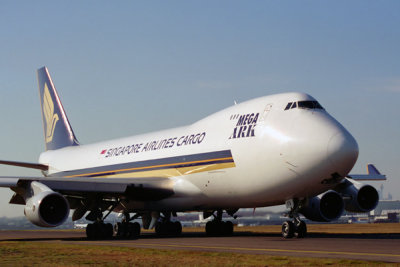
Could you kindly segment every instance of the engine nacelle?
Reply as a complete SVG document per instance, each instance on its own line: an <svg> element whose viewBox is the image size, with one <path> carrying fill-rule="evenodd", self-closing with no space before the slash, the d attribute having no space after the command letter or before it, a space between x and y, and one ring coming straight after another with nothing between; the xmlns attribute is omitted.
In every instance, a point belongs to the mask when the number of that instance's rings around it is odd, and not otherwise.
<svg viewBox="0 0 400 267"><path fill-rule="evenodd" d="M377 190L373 186L369 185L365 185L354 181L347 180L335 190L342 195L345 205L345 210L352 212L367 212L373 210L377 205L379 201L379 196Z"/></svg>
<svg viewBox="0 0 400 267"><path fill-rule="evenodd" d="M70 208L68 202L65 197L58 193L53 191L46 186L40 183L36 182L32 182L31 188L34 187L32 191L33 195L26 198L26 205L24 211L25 215L29 221L38 226L45 227L55 227L60 225L65 222L69 215Z"/></svg>
<svg viewBox="0 0 400 267"><path fill-rule="evenodd" d="M342 215L344 208L344 203L342 197L336 192L332 190L323 193L317 196L313 197L308 200L306 204L301 207L300 211L308 220L323 222L327 222L338 219Z"/></svg>

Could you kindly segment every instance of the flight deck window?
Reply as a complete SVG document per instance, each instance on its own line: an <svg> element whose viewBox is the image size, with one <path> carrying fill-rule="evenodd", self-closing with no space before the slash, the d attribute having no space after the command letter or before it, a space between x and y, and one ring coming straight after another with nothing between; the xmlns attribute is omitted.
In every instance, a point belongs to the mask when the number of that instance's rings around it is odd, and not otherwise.
<svg viewBox="0 0 400 267"><path fill-rule="evenodd" d="M297 102L289 102L285 108L284 110L295 109L295 108L308 109L325 109L316 101L299 101Z"/></svg>
<svg viewBox="0 0 400 267"><path fill-rule="evenodd" d="M320 102L315 101L315 108L318 109L325 109L318 103Z"/></svg>
<svg viewBox="0 0 400 267"><path fill-rule="evenodd" d="M323 109L323 107L316 101L298 101L298 107L304 109Z"/></svg>

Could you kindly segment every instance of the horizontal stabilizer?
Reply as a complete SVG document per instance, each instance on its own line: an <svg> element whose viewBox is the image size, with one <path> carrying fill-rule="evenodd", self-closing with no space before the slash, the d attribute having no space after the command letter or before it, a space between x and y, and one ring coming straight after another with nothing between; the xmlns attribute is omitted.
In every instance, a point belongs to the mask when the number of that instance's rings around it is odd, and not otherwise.
<svg viewBox="0 0 400 267"><path fill-rule="evenodd" d="M372 164L367 164L367 174L351 174L346 177L353 179L354 180L378 180L376 181L382 180L386 180L386 175L381 174L376 167Z"/></svg>
<svg viewBox="0 0 400 267"><path fill-rule="evenodd" d="M35 169L43 170L44 171L48 170L48 166L46 165L34 163L20 162L12 161L8 161L0 160L0 164L9 165L20 167L30 168Z"/></svg>

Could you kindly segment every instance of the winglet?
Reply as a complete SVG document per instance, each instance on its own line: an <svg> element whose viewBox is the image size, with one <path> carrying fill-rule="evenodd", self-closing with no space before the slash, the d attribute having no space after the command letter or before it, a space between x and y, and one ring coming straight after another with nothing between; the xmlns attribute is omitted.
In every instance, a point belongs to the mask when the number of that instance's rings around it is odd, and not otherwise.
<svg viewBox="0 0 400 267"><path fill-rule="evenodd" d="M367 164L367 173L369 174L352 174L348 175L348 178L350 178L354 180L386 180L386 175L382 175L375 166L374 164Z"/></svg>
<svg viewBox="0 0 400 267"><path fill-rule="evenodd" d="M43 67L37 70L40 100L42 111L42 115L44 131L46 150L53 150L69 146L79 145L79 144L71 127L63 107L49 73L47 67Z"/></svg>

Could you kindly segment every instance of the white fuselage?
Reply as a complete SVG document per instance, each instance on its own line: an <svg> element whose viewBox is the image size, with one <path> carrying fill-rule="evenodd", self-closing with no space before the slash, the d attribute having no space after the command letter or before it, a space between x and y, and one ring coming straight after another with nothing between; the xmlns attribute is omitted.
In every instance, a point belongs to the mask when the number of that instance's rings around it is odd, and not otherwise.
<svg viewBox="0 0 400 267"><path fill-rule="evenodd" d="M357 143L347 130L323 109L298 108L284 109L291 102L316 100L308 95L299 93L286 93L257 98L225 109L188 126L87 145L67 147L57 150L42 153L38 162L51 166L46 176L68 175L77 177L87 175L75 170L87 170L92 175L99 177L117 177L121 178L140 177L161 177L172 180L175 194L168 198L159 201L145 202L132 201L124 203L134 210L165 210L174 211L240 208L267 206L281 204L290 199L297 198L304 198L317 195L333 187L337 181L346 176L355 164L358 154ZM216 151L230 151L232 160L227 156L227 162L189 167L168 169L168 164L157 165L157 169L135 168L135 172L111 173L102 170L100 166L111 166L132 162L144 162L152 160L214 152Z"/></svg>

